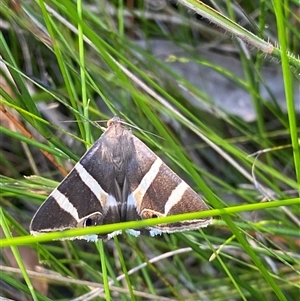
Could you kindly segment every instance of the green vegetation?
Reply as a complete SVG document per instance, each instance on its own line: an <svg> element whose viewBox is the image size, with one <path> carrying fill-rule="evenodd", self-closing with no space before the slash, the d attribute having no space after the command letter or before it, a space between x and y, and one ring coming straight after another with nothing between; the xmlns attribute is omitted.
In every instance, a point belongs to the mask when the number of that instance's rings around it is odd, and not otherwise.
<svg viewBox="0 0 300 301"><path fill-rule="evenodd" d="M250 1L214 1L215 7L191 0L164 3L155 10L142 1L136 1L133 8L130 1L47 1L0 1L3 21L0 36L1 69L0 114L0 219L2 228L1 251L1 296L17 300L211 300L217 301L238 300L282 301L298 299L300 282L299 229L300 154L299 149L300 92L299 83L300 59L299 0ZM82 231L93 233L93 228L79 229L36 237L29 236L28 227L36 209L85 151L101 134L106 122L115 114L132 126L132 131L200 194L213 209L214 221L208 228L152 238L121 235L107 242L57 241L52 239L78 236ZM130 224L104 226L105 231L142 225L137 221ZM199 212L192 217L203 217L208 212ZM157 221L151 220L141 222L147 226Z"/></svg>

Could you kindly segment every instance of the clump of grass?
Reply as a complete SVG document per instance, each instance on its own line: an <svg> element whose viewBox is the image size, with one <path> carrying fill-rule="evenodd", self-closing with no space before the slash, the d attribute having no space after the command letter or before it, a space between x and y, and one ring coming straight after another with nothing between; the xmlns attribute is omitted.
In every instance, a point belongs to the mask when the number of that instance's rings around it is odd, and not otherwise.
<svg viewBox="0 0 300 301"><path fill-rule="evenodd" d="M300 164L297 117L297 93L299 61L295 54L299 52L299 33L294 25L299 19L285 2L243 2L239 6L229 1L215 8L219 13L197 1L180 1L180 7L168 5L151 14L140 1L136 7L125 7L122 1L113 1L96 7L83 2L53 1L47 5L42 1L30 5L14 1L15 6L2 5L7 26L0 36L2 70L1 105L1 218L3 251L0 276L3 284L3 295L20 300L26 298L37 300L147 300L297 300L299 286L299 186ZM106 121L115 114L143 130L133 133L144 141L199 193L204 196L214 215L214 225L202 230L180 233L153 238L122 235L108 242L89 243L78 241L51 241L68 234L54 233L39 237L28 237L28 225L36 209L84 152L102 134L96 121ZM200 84L205 74L200 75L198 84L192 71L182 74L173 68L177 63L181 66L206 67L219 73L234 89L242 88L252 100L255 117L251 122L230 112L232 108L219 105ZM278 96L271 93L272 82L264 81L264 71L267 64L282 70L287 112L281 109ZM199 46L222 54L225 60L233 57L241 62L243 76L237 76L233 71L203 56ZM165 59L137 43L136 36L149 45L159 36L161 43L173 41ZM263 96L262 82L272 101L268 103ZM67 235L76 236L82 229L76 229ZM260 157L248 156L261 150ZM196 17L195 12L201 13L205 18ZM187 14L186 7L190 8L193 14ZM215 90L223 90L215 83ZM113 231L114 224L107 227Z"/></svg>

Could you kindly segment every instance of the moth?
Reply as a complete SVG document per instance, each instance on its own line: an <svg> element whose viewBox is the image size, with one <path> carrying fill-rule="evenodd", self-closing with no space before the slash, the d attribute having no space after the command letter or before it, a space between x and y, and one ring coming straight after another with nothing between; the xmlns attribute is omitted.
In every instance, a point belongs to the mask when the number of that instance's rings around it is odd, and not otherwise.
<svg viewBox="0 0 300 301"><path fill-rule="evenodd" d="M85 227L145 219L194 212L209 210L209 208L200 196L184 181L175 173L171 169L125 126L123 121L118 117L114 117L108 121L106 130L101 136L84 155L59 185L49 196L37 211L30 224L30 231L34 236L43 233ZM181 231L192 230L208 226L212 221L211 217L194 220L184 221L167 224L162 224L141 229L132 229L127 232L138 237L140 234L153 236L163 233L171 233ZM93 241L100 239L108 240L122 231L116 231L108 234L84 236L75 238Z"/></svg>

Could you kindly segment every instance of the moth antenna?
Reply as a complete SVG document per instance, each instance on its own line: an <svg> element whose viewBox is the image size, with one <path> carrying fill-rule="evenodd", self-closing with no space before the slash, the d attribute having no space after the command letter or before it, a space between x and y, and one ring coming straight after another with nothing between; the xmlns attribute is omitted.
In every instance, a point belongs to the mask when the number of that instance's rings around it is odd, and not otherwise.
<svg viewBox="0 0 300 301"><path fill-rule="evenodd" d="M149 131L144 130L132 124L128 123L123 120L120 120L122 124L129 126L127 127L133 128L143 133L146 133L152 136L154 136L160 139L164 140L164 138Z"/></svg>
<svg viewBox="0 0 300 301"><path fill-rule="evenodd" d="M96 127L102 130L103 132L106 128L100 125L99 123L107 123L107 120L99 120L93 121L89 119L85 119L87 120L66 120L61 122L66 123L79 123L88 122L95 126Z"/></svg>

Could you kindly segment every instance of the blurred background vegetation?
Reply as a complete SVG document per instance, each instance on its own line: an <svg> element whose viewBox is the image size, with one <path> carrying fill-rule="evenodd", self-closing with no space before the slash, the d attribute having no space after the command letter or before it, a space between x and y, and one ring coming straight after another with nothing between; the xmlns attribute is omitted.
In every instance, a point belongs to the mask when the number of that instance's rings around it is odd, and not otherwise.
<svg viewBox="0 0 300 301"><path fill-rule="evenodd" d="M129 1L15 1L1 1L0 66L1 77L0 120L0 194L2 238L0 245L8 247L1 249L0 295L17 300L297 300L299 295L299 198L300 176L299 134L300 92L299 83L300 9L298 0L250 1ZM82 241L49 241L45 243L29 243L28 227L36 209L85 151L102 133L101 129L113 115L118 115L135 127L131 130L200 194L212 208L219 209L238 205L238 214L215 217L213 225L200 231L192 231L153 238L122 235L108 242L89 243ZM269 202L280 200L275 208L267 209ZM254 204L253 211L245 212L247 204ZM15 235L19 240L9 239Z"/></svg>

